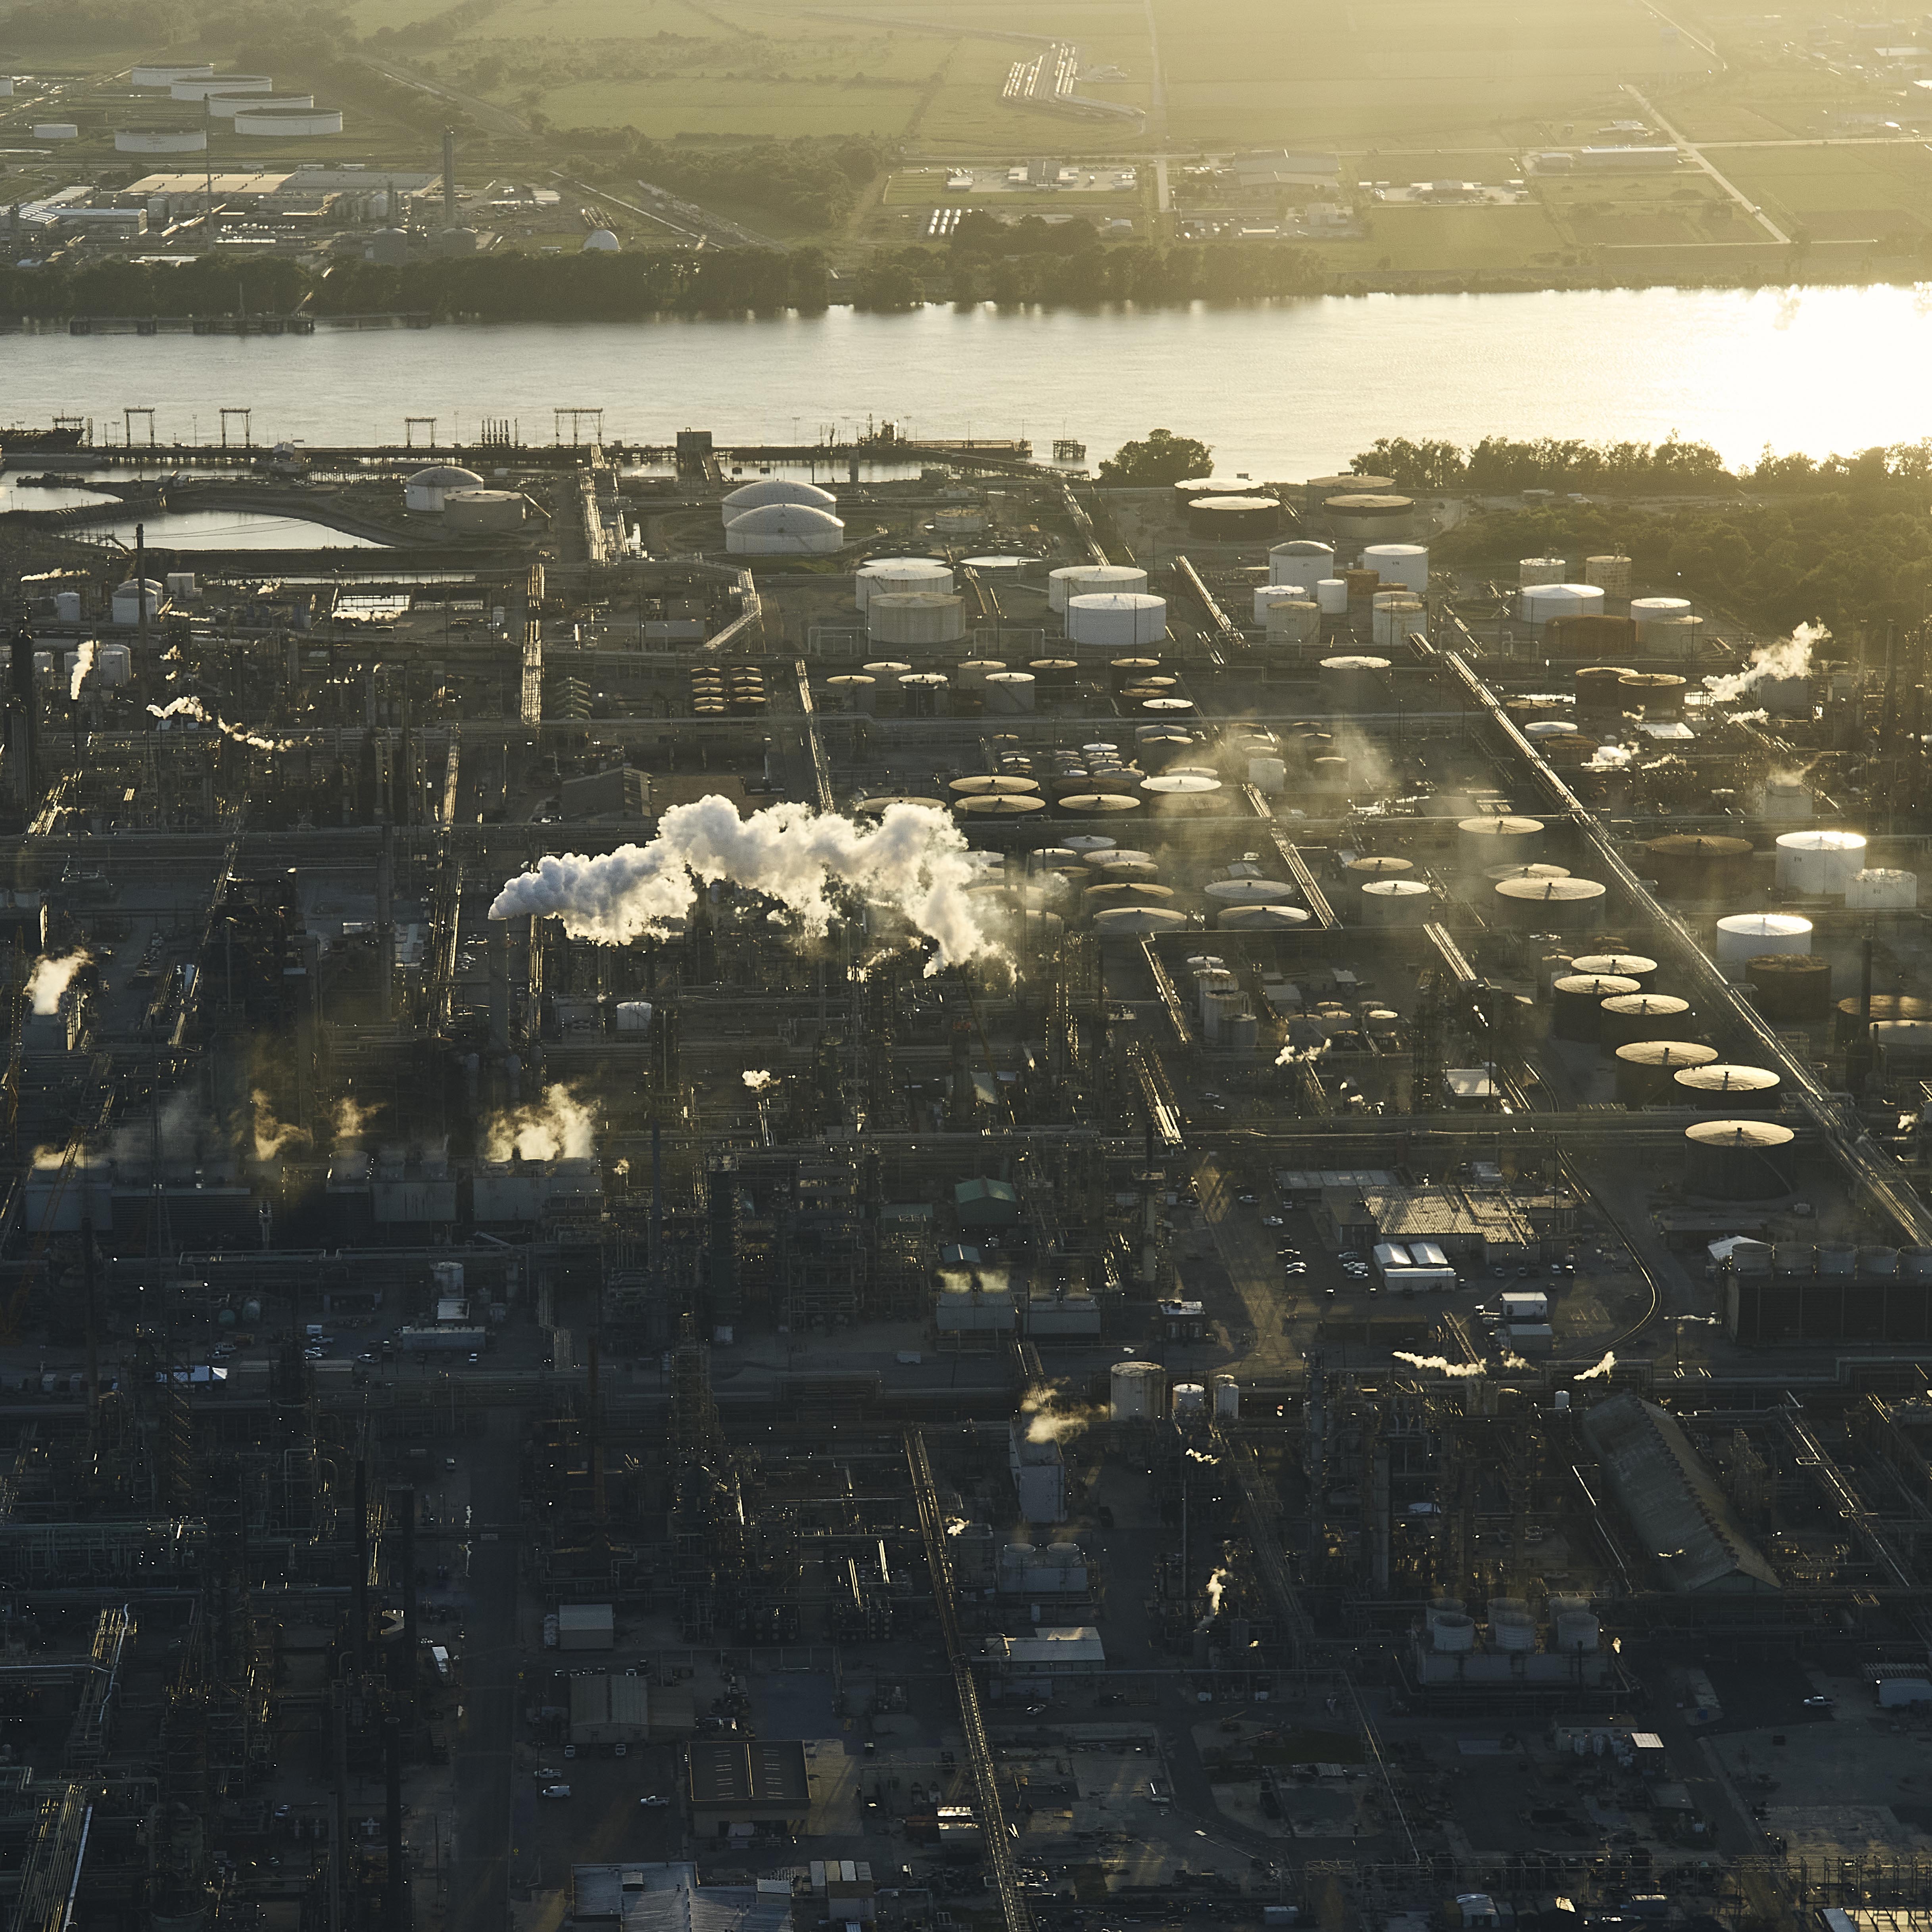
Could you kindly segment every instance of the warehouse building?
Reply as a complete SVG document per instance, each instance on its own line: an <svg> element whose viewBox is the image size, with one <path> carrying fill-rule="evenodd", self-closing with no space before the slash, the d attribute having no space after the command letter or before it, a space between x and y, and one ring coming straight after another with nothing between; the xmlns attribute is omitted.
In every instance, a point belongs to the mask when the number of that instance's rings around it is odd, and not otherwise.
<svg viewBox="0 0 1932 1932"><path fill-rule="evenodd" d="M793 1830L802 1828L811 1807L812 1796L804 1747L798 1741L707 1739L691 1744L688 1750L688 1798L694 1827L701 1834L723 1837L766 1826Z"/></svg>

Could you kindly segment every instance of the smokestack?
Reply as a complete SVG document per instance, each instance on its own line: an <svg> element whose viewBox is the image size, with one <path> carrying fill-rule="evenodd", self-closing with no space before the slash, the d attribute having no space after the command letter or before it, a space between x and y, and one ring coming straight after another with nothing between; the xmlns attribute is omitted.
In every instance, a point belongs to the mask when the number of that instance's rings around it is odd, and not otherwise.
<svg viewBox="0 0 1932 1932"><path fill-rule="evenodd" d="M442 187L446 225L452 227L457 226L457 201L454 169L455 152L454 129L446 126L442 131Z"/></svg>

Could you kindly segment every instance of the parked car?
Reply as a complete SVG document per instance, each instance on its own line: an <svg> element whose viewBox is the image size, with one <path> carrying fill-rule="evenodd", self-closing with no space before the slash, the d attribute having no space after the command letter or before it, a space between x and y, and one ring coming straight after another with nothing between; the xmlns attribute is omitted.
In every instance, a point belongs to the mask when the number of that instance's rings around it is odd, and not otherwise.
<svg viewBox="0 0 1932 1932"><path fill-rule="evenodd" d="M572 1786L566 1783L555 1783L542 1786L538 1795L541 1798L548 1800L568 1800L572 1796Z"/></svg>

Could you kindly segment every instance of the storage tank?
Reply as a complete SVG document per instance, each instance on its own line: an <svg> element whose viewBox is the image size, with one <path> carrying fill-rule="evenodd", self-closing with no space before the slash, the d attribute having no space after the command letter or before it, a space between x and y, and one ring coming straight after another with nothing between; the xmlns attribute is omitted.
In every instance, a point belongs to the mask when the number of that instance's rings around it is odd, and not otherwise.
<svg viewBox="0 0 1932 1932"><path fill-rule="evenodd" d="M1217 1375L1212 1381L1214 1413L1216 1420L1238 1420L1240 1408L1240 1392L1239 1384L1232 1376Z"/></svg>
<svg viewBox="0 0 1932 1932"><path fill-rule="evenodd" d="M1844 830L1811 830L1780 834L1776 840L1776 880L1780 889L1805 896L1843 895L1864 866L1867 842L1862 835Z"/></svg>
<svg viewBox="0 0 1932 1932"><path fill-rule="evenodd" d="M1413 861L1395 856L1366 856L1346 862L1342 868L1344 884L1351 892L1358 892L1362 887L1378 879L1405 877L1414 872Z"/></svg>
<svg viewBox="0 0 1932 1932"><path fill-rule="evenodd" d="M1864 1036L1868 1021L1932 1020L1932 1000L1910 996L1874 994L1870 1000L1868 1016L1864 1010L1864 1002L1856 995L1838 1001L1834 1020L1834 1040L1841 1046Z"/></svg>
<svg viewBox="0 0 1932 1932"><path fill-rule="evenodd" d="M1580 1043L1595 1044L1599 1041L1602 1004L1606 1000L1639 994L1636 982L1613 975L1573 974L1558 978L1552 985L1552 1033L1557 1039Z"/></svg>
<svg viewBox="0 0 1932 1932"><path fill-rule="evenodd" d="M1312 602L1310 592L1300 584L1279 583L1256 586L1252 592L1252 621L1256 626L1267 626L1270 610L1276 604Z"/></svg>
<svg viewBox="0 0 1932 1932"><path fill-rule="evenodd" d="M843 521L830 513L806 505L774 504L757 508L737 516L724 530L725 548L728 555L831 554L844 548Z"/></svg>
<svg viewBox="0 0 1932 1932"><path fill-rule="evenodd" d="M1634 980L1640 992L1652 990L1658 970L1658 962L1646 956L1620 952L1605 952L1581 956L1574 959L1572 970L1576 974L1608 974Z"/></svg>
<svg viewBox="0 0 1932 1932"><path fill-rule="evenodd" d="M345 127L343 110L308 104L302 106L279 106L265 101L236 109L232 116L236 136L274 138L315 137L341 134Z"/></svg>
<svg viewBox="0 0 1932 1932"><path fill-rule="evenodd" d="M1546 831L1544 821L1528 817L1508 815L1465 818L1458 822L1458 859L1466 870L1484 872L1497 865L1525 866L1532 862Z"/></svg>
<svg viewBox="0 0 1932 1932"><path fill-rule="evenodd" d="M1520 559L1518 567L1519 587L1524 590L1563 583L1567 580L1567 562L1566 559L1539 556Z"/></svg>
<svg viewBox="0 0 1932 1932"><path fill-rule="evenodd" d="M991 659L967 660L958 665L954 675L956 688L962 691L978 691L982 687L986 677L992 673L1007 669L1006 661Z"/></svg>
<svg viewBox="0 0 1932 1932"><path fill-rule="evenodd" d="M211 63L143 63L133 67L130 76L130 83L134 88L147 89L170 88L178 82L214 78L214 69Z"/></svg>
<svg viewBox="0 0 1932 1932"><path fill-rule="evenodd" d="M1845 903L1848 909L1870 910L1901 910L1916 908L1918 890L1917 874L1910 872L1891 868L1868 868L1859 871L1845 887Z"/></svg>
<svg viewBox="0 0 1932 1932"><path fill-rule="evenodd" d="M916 591L886 591L875 588L869 594L866 613L868 644L907 646L936 646L961 640L965 634L964 600L957 595Z"/></svg>
<svg viewBox="0 0 1932 1932"><path fill-rule="evenodd" d="M866 610L873 592L920 592L939 595L951 594L955 586L951 566L940 560L909 556L871 560L854 572L854 596L859 610Z"/></svg>
<svg viewBox="0 0 1932 1932"><path fill-rule="evenodd" d="M1371 641L1378 650L1399 649L1410 635L1426 635L1426 610L1421 600L1411 597L1394 598L1372 610L1371 621Z"/></svg>
<svg viewBox="0 0 1932 1932"><path fill-rule="evenodd" d="M1633 579L1633 560L1623 555L1598 555L1586 558L1583 574L1584 581L1603 590L1607 598L1621 602L1630 598Z"/></svg>
<svg viewBox="0 0 1932 1932"><path fill-rule="evenodd" d="M114 144L116 152L142 154L192 153L206 152L208 136L206 128L146 128L124 127L115 130Z"/></svg>
<svg viewBox="0 0 1932 1932"><path fill-rule="evenodd" d="M1231 932L1280 935L1296 932L1308 926L1311 915L1304 908L1286 904L1226 905L1216 902L1217 908L1214 916L1216 928Z"/></svg>
<svg viewBox="0 0 1932 1932"><path fill-rule="evenodd" d="M1145 592L1148 581L1147 572L1136 566L1087 564L1058 567L1048 573L1047 580L1049 608L1064 614L1072 597L1093 595L1136 595Z"/></svg>
<svg viewBox="0 0 1932 1932"><path fill-rule="evenodd" d="M1690 602L1680 597L1654 596L1631 600L1629 614L1636 623L1637 641L1642 645L1654 642L1654 634L1659 625L1668 625L1691 614Z"/></svg>
<svg viewBox="0 0 1932 1932"><path fill-rule="evenodd" d="M274 92L274 80L267 75L233 74L217 75L211 72L184 75L168 84L171 98L179 100L202 102L214 94L271 95Z"/></svg>
<svg viewBox="0 0 1932 1932"><path fill-rule="evenodd" d="M1460 1612L1443 1610L1432 1612L1430 1619L1430 1634L1432 1647L1437 1653L1458 1654L1472 1652L1475 1648L1476 1630L1473 1620Z"/></svg>
<svg viewBox="0 0 1932 1932"><path fill-rule="evenodd" d="M93 674L94 682L103 688L112 688L124 686L130 680L132 664L130 650L126 644L103 644L98 648Z"/></svg>
<svg viewBox="0 0 1932 1932"><path fill-rule="evenodd" d="M1381 543L1368 545L1362 553L1363 567L1376 570L1384 584L1399 584L1420 597L1428 588L1429 552L1426 547L1412 544Z"/></svg>
<svg viewBox="0 0 1932 1932"><path fill-rule="evenodd" d="M1700 1197L1727 1201L1753 1202L1777 1198L1790 1192L1789 1162L1794 1131L1780 1123L1762 1119L1701 1120L1685 1132L1685 1182L1688 1192Z"/></svg>
<svg viewBox="0 0 1932 1932"><path fill-rule="evenodd" d="M1520 929L1562 932L1584 930L1598 923L1604 909L1607 890L1602 883L1573 877L1547 880L1515 879L1503 880L1493 889L1498 913L1503 921Z"/></svg>
<svg viewBox="0 0 1932 1932"><path fill-rule="evenodd" d="M1165 1406L1165 1372L1158 1364L1132 1360L1113 1364L1109 1376L1109 1420L1117 1423L1153 1420L1162 1415Z"/></svg>
<svg viewBox="0 0 1932 1932"><path fill-rule="evenodd" d="M1279 500L1272 496L1258 495L1208 496L1192 500L1187 504L1186 515L1190 533L1197 538L1208 543L1238 543L1274 534L1281 526L1282 510Z"/></svg>
<svg viewBox="0 0 1932 1932"><path fill-rule="evenodd" d="M1572 1657L1595 1652L1600 1642L1600 1627L1597 1616L1586 1609L1567 1611L1557 1618L1554 1626L1552 1648L1562 1655Z"/></svg>
<svg viewBox="0 0 1932 1932"><path fill-rule="evenodd" d="M1535 1649L1537 1628L1526 1605L1519 1600L1492 1598L1490 1605L1489 1636L1491 1648L1505 1653L1523 1653Z"/></svg>
<svg viewBox="0 0 1932 1932"><path fill-rule="evenodd" d="M1671 718L1682 715L1688 680L1673 673L1634 671L1624 674L1617 682L1623 709L1631 711L1641 710L1648 718Z"/></svg>
<svg viewBox="0 0 1932 1932"><path fill-rule="evenodd" d="M1618 1102L1633 1110L1667 1102L1676 1102L1675 1074L1685 1068L1714 1064L1718 1058L1715 1049L1700 1043L1680 1040L1650 1040L1624 1043L1616 1048L1616 1096Z"/></svg>
<svg viewBox="0 0 1932 1932"><path fill-rule="evenodd" d="M1211 906L1224 908L1291 903L1296 898L1296 888L1286 882L1262 879L1233 878L1210 880L1203 890Z"/></svg>
<svg viewBox="0 0 1932 1932"><path fill-rule="evenodd" d="M1172 1413L1177 1420L1199 1419L1205 1416L1208 1407L1207 1391L1203 1385L1193 1383L1182 1383L1174 1385L1172 1393Z"/></svg>
<svg viewBox="0 0 1932 1932"><path fill-rule="evenodd" d="M1279 646L1300 646L1313 644L1320 635L1321 611L1318 604L1305 598L1282 598L1271 603L1264 620L1270 644Z"/></svg>
<svg viewBox="0 0 1932 1932"><path fill-rule="evenodd" d="M1212 1048L1232 1046L1232 1029L1234 1020L1249 1013L1248 995L1238 987L1216 987L1203 989L1201 997L1202 1026L1205 1043Z"/></svg>
<svg viewBox="0 0 1932 1932"><path fill-rule="evenodd" d="M1603 614L1604 593L1598 587L1586 584L1562 583L1538 585L1521 590L1519 598L1519 612L1522 621L1540 626L1558 620L1570 620Z"/></svg>
<svg viewBox="0 0 1932 1932"><path fill-rule="evenodd" d="M525 520L526 501L520 492L500 490L447 488L443 492L445 521L450 530L463 532L494 532L520 528Z"/></svg>
<svg viewBox="0 0 1932 1932"><path fill-rule="evenodd" d="M1311 540L1298 539L1275 544L1269 552L1269 577L1271 585L1299 584L1312 588L1324 579L1334 577L1334 553L1332 546Z"/></svg>
<svg viewBox="0 0 1932 1932"><path fill-rule="evenodd" d="M1576 715L1580 719L1587 716L1600 718L1620 714L1625 705L1624 681L1636 674L1628 667L1613 665L1590 665L1580 668L1574 674Z"/></svg>
<svg viewBox="0 0 1932 1932"><path fill-rule="evenodd" d="M1030 673L1007 671L988 674L981 688L984 710L989 713L1010 715L1034 712L1036 707L1036 680Z"/></svg>
<svg viewBox="0 0 1932 1932"><path fill-rule="evenodd" d="M34 140L42 141L65 141L78 140L80 131L78 124L65 122L50 122L32 124L30 132Z"/></svg>
<svg viewBox="0 0 1932 1932"><path fill-rule="evenodd" d="M1900 1250L1889 1246L1876 1246L1858 1250L1857 1263L1858 1272L1871 1277L1886 1279L1894 1277L1898 1274Z"/></svg>
<svg viewBox="0 0 1932 1932"><path fill-rule="evenodd" d="M1375 656L1346 655L1322 658L1318 668L1318 682L1324 709L1339 713L1358 712L1379 709L1386 701L1386 680L1390 663L1388 658Z"/></svg>
<svg viewBox="0 0 1932 1932"><path fill-rule="evenodd" d="M1287 766L1282 760L1275 756L1251 758L1248 763L1247 782L1265 796L1279 796L1286 789Z"/></svg>
<svg viewBox="0 0 1932 1932"><path fill-rule="evenodd" d="M1338 540L1354 548L1370 543L1404 539L1411 533L1416 509L1412 499L1392 493L1366 493L1355 490L1328 498L1323 506L1324 519Z"/></svg>
<svg viewBox="0 0 1932 1932"><path fill-rule="evenodd" d="M1611 1056L1622 1045L1678 1033L1688 1028L1689 1002L1676 996L1654 992L1640 992L1606 997L1600 1003L1596 1036L1604 1054Z"/></svg>
<svg viewBox="0 0 1932 1932"><path fill-rule="evenodd" d="M143 579L140 585L130 578L116 586L111 594L110 608L111 620L116 626L135 626L140 623L143 604L150 622L158 617L163 587L157 579Z"/></svg>
<svg viewBox="0 0 1932 1932"><path fill-rule="evenodd" d="M1678 1104L1694 1106L1701 1111L1733 1114L1776 1112L1781 1089L1781 1078L1773 1070L1714 1061L1702 1066L1682 1070L1672 1076Z"/></svg>
<svg viewBox="0 0 1932 1932"><path fill-rule="evenodd" d="M1318 579L1314 588L1318 611L1322 615L1344 615L1348 608L1348 587L1346 580L1337 578Z"/></svg>
<svg viewBox="0 0 1932 1932"><path fill-rule="evenodd" d="M1036 678L1037 688L1042 694L1051 695L1070 692L1077 681L1079 668L1077 659L1055 656L1030 661L1024 668Z"/></svg>
<svg viewBox="0 0 1932 1932"><path fill-rule="evenodd" d="M1932 1066L1932 1022L1915 1020L1888 1020L1873 1022L1868 1033L1873 1052L1882 1056L1888 1070L1900 1076Z"/></svg>
<svg viewBox="0 0 1932 1932"><path fill-rule="evenodd" d="M1534 862L1522 864L1506 864L1484 868L1484 877L1492 885L1510 878L1523 878L1541 880L1562 878L1572 876L1568 868L1545 862Z"/></svg>
<svg viewBox="0 0 1932 1932"><path fill-rule="evenodd" d="M1067 637L1075 642L1112 650L1161 643L1167 634L1167 608L1165 598L1140 592L1083 592L1070 597L1066 607Z"/></svg>
<svg viewBox="0 0 1932 1932"><path fill-rule="evenodd" d="M950 681L942 673L913 673L904 674L898 681L903 715L908 718L935 718L945 713Z"/></svg>
<svg viewBox="0 0 1932 1932"><path fill-rule="evenodd" d="M485 488L484 478L472 470L452 464L430 465L409 476L404 484L404 508L410 512L434 514L443 512L447 491Z"/></svg>
<svg viewBox="0 0 1932 1932"><path fill-rule="evenodd" d="M1639 872L1654 881L1663 896L1690 901L1719 900L1743 889L1749 881L1754 847L1748 839L1720 835L1672 833L1642 842Z"/></svg>
<svg viewBox="0 0 1932 1932"><path fill-rule="evenodd" d="M1829 960L1824 955L1770 954L1754 956L1746 962L1744 976L1755 991L1757 1010L1774 1024L1808 1023L1826 1018L1830 1012L1832 970Z"/></svg>
<svg viewBox="0 0 1932 1932"><path fill-rule="evenodd" d="M833 512L837 509L837 499L832 492L800 480L768 476L732 490L722 498L720 508L724 524L728 524L735 517L752 509L776 503L795 503Z"/></svg>
<svg viewBox="0 0 1932 1932"><path fill-rule="evenodd" d="M1902 1278L1918 1281L1932 1280L1932 1247L1911 1246L1901 1249L1899 1252L1898 1273ZM1821 1249L1821 1270L1822 1252Z"/></svg>
<svg viewBox="0 0 1932 1932"><path fill-rule="evenodd" d="M1729 977L1737 978L1749 962L1757 956L1776 953L1808 954L1812 946L1813 922L1796 914L1757 913L1727 916L1717 920L1715 962Z"/></svg>
<svg viewBox="0 0 1932 1932"><path fill-rule="evenodd" d="M1426 883L1413 879L1396 878L1375 880L1362 888L1361 916L1364 924L1376 926L1397 926L1418 924L1426 919L1433 905L1433 895Z"/></svg>

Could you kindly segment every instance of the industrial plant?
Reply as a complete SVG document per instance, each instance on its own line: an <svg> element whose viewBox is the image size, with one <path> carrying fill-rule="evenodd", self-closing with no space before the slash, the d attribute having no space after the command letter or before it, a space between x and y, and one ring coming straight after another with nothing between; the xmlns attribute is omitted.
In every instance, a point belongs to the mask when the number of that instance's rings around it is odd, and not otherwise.
<svg viewBox="0 0 1932 1932"><path fill-rule="evenodd" d="M0 1862L17 1932L433 1932L1161 1926L1906 1928L1932 1911L1932 994L1918 892L1929 820L1924 639L1885 629L1762 638L1613 555L1432 562L1456 508L1363 475L1106 490L1017 442L734 447L700 428L619 448L580 408L454 446L424 418L385 447L261 446L241 409L193 449L69 422L10 440L0 503L5 1173L0 1242Z"/></svg>

